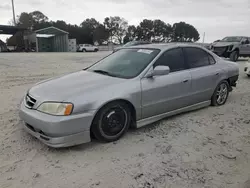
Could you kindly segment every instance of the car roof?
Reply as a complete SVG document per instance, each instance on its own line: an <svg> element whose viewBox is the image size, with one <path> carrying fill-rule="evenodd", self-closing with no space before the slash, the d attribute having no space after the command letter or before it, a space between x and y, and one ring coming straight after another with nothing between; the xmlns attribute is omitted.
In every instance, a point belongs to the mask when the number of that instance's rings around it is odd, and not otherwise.
<svg viewBox="0 0 250 188"><path fill-rule="evenodd" d="M165 50L175 47L195 47L204 48L201 45L193 43L161 43L157 44L153 43L151 44L147 44L134 46L124 47L124 48L125 49L129 49L127 48L134 49L132 48L144 49L142 48L146 49L146 48L150 49L154 49ZM121 48L122 49L123 49L123 47Z"/></svg>
<svg viewBox="0 0 250 188"><path fill-rule="evenodd" d="M223 38L232 37L239 37L250 38L246 36L227 36Z"/></svg>

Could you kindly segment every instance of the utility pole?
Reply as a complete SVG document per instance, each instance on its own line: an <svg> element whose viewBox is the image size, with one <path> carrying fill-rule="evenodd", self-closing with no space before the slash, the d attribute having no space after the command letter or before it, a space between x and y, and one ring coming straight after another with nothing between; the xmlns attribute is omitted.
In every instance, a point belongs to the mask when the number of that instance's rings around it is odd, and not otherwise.
<svg viewBox="0 0 250 188"><path fill-rule="evenodd" d="M12 1L12 7L13 17L14 25L16 26L15 12L14 5L14 0L10 0Z"/></svg>
<svg viewBox="0 0 250 188"><path fill-rule="evenodd" d="M205 40L205 33L204 31L203 38L203 44Z"/></svg>

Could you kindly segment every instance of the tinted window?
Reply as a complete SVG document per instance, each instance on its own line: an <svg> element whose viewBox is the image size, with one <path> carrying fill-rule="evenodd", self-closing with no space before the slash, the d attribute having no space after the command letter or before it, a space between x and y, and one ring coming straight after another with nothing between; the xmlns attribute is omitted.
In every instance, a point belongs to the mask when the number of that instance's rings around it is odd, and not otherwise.
<svg viewBox="0 0 250 188"><path fill-rule="evenodd" d="M158 54L160 50L154 49L121 49L111 54L89 68L87 70L95 72L100 73L100 74L106 72L106 76L107 75L124 78L132 78L140 74L146 67Z"/></svg>
<svg viewBox="0 0 250 188"><path fill-rule="evenodd" d="M188 48L184 48L186 59L189 66L189 68L193 68L205 66L210 65L210 63L208 53L203 50L199 48L186 47Z"/></svg>
<svg viewBox="0 0 250 188"><path fill-rule="evenodd" d="M169 66L170 70L170 72L174 72L182 70L186 69L185 68L184 58L183 56L182 49L180 48L175 48L177 49L172 49L168 51L167 51L155 62L154 67L160 65L162 65Z"/></svg>

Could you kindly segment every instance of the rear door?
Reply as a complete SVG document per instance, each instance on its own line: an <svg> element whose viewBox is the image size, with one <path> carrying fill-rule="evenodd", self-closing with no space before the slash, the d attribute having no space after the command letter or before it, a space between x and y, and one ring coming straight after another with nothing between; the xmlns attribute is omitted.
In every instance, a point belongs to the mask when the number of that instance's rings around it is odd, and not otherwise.
<svg viewBox="0 0 250 188"><path fill-rule="evenodd" d="M142 78L141 82L142 92L142 118L145 118L161 114L181 108L190 105L189 97L191 90L191 76L189 70L187 70L187 66L185 65L183 53L181 48L176 48L167 51L161 55L155 63L154 62L153 68L159 65L165 66L169 66L171 72L167 75L155 76L152 78Z"/></svg>
<svg viewBox="0 0 250 188"><path fill-rule="evenodd" d="M216 62L214 58L209 53L202 49L197 47L185 47L183 48L184 52L186 61L189 67L189 70L191 74L192 79L192 83L191 90L192 94L190 98L193 104L202 102L210 100L215 88L219 82L220 80L220 76L221 72L220 67L216 66Z"/></svg>

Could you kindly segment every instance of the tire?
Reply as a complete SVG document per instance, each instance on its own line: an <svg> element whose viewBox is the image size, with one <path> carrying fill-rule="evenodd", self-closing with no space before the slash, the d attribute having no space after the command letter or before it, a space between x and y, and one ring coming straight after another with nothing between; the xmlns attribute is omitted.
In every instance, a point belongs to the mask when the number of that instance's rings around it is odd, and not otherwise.
<svg viewBox="0 0 250 188"><path fill-rule="evenodd" d="M225 104L227 100L229 94L230 88L229 83L225 80L224 80L220 82L216 88L213 95L211 99L211 105L214 106L220 106ZM219 98L220 96L220 100Z"/></svg>
<svg viewBox="0 0 250 188"><path fill-rule="evenodd" d="M94 52L98 52L98 49L95 49Z"/></svg>
<svg viewBox="0 0 250 188"><path fill-rule="evenodd" d="M112 142L117 140L121 138L127 131L130 125L131 121L131 113L129 108L127 104L123 102L111 102L106 105L99 110L95 117L91 126L91 131L96 139L103 142Z"/></svg>
<svg viewBox="0 0 250 188"><path fill-rule="evenodd" d="M86 49L82 49L82 52L86 52Z"/></svg>
<svg viewBox="0 0 250 188"><path fill-rule="evenodd" d="M238 60L239 56L239 52L237 51L233 51L230 55L230 59L231 61L236 62Z"/></svg>

